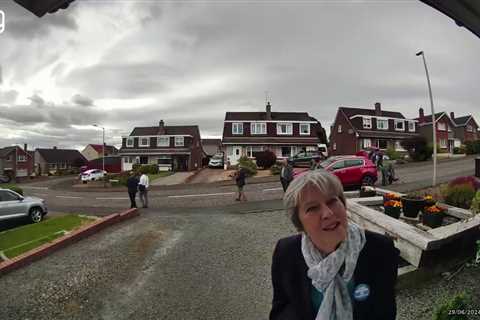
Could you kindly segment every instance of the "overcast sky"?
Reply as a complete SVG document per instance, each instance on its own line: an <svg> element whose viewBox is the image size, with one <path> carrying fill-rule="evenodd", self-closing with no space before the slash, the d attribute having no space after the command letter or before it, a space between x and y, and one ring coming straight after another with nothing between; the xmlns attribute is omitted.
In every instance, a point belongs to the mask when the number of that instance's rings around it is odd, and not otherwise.
<svg viewBox="0 0 480 320"><path fill-rule="evenodd" d="M264 111L266 90L272 103L272 111L307 111L328 130L339 106L372 107L378 100L384 110L400 111L407 117L417 117L420 105L429 113L429 103L423 61L414 55L420 49L425 51L431 76L436 111L454 111L457 116L472 114L480 121L479 103L480 99L480 40L467 30L456 26L451 19L418 1L174 1L76 1L67 9L38 18L12 1L0 1L0 8L6 15L5 31L0 36L0 64L2 71L0 90L0 146L28 143L32 147L60 147L83 148L86 144L101 142L101 131L91 126L94 122L106 126L106 142L119 145L122 135L128 135L134 126L153 126L163 119L167 125L198 124L203 137L221 137L225 111Z"/></svg>

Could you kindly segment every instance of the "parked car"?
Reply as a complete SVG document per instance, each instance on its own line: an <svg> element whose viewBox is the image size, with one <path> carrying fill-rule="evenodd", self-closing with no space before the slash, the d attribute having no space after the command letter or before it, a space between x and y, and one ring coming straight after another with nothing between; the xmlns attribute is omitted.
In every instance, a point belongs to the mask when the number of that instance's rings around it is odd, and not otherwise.
<svg viewBox="0 0 480 320"><path fill-rule="evenodd" d="M328 158L328 149L326 144L318 144L317 147L318 145L318 150L321 155L323 155L323 158Z"/></svg>
<svg viewBox="0 0 480 320"><path fill-rule="evenodd" d="M25 197L11 190L7 189L0 189L0 221L5 220L23 217L27 217L34 223L40 222L43 218L48 212L47 207L44 200L36 197Z"/></svg>
<svg viewBox="0 0 480 320"><path fill-rule="evenodd" d="M334 156L320 163L322 168L335 174L340 180L343 186L351 186L374 185L378 178L377 169L373 162L366 158L359 156ZM305 174L308 170L294 172L294 178Z"/></svg>
<svg viewBox="0 0 480 320"><path fill-rule="evenodd" d="M81 181L84 183L86 183L89 181L93 181L100 180L105 176L107 172L99 169L91 169L85 171L80 174Z"/></svg>
<svg viewBox="0 0 480 320"><path fill-rule="evenodd" d="M288 159L288 160L292 165L294 167L310 167L312 160L319 159L324 159L325 157L318 151L307 151L303 150L298 153Z"/></svg>
<svg viewBox="0 0 480 320"><path fill-rule="evenodd" d="M211 168L223 168L224 166L224 154L222 153L218 153L214 155L213 155L211 159L209 161L208 166Z"/></svg>
<svg viewBox="0 0 480 320"><path fill-rule="evenodd" d="M11 180L11 176L7 174L0 174L0 183L9 183Z"/></svg>

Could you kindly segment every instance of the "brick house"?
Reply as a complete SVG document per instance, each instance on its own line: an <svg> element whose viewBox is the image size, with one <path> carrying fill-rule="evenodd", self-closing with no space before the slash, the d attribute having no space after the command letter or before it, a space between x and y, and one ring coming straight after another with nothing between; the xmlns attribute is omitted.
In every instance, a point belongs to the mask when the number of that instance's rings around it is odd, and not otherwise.
<svg viewBox="0 0 480 320"><path fill-rule="evenodd" d="M158 126L148 127L135 127L129 136L122 137L122 146L118 153L122 158L122 171L132 170L133 164L153 164L158 165L160 170L189 171L201 168L204 155L201 143L200 132L198 126L194 125L190 126L166 126L162 119Z"/></svg>
<svg viewBox="0 0 480 320"><path fill-rule="evenodd" d="M287 158L294 155L303 149L307 150L318 150L318 143L325 143L325 134L323 129L318 121L305 112L272 112L269 101L266 106L265 112L227 112L225 117L223 130L222 147L225 153L227 159L231 165L235 165L241 156L245 155L254 160L256 153L266 150L270 150L274 152L278 158Z"/></svg>
<svg viewBox="0 0 480 320"><path fill-rule="evenodd" d="M103 154L103 149L101 144L89 144L81 151L82 155L89 161L96 159L101 158ZM113 156L118 154L118 150L115 146L105 145L105 157L109 156Z"/></svg>
<svg viewBox="0 0 480 320"><path fill-rule="evenodd" d="M53 174L57 173L60 170L74 170L76 171L87 162L83 155L76 149L58 149L56 146L51 149L41 148L37 148L34 155L35 169L38 175Z"/></svg>
<svg viewBox="0 0 480 320"><path fill-rule="evenodd" d="M472 115L468 115L459 117L455 117L454 112L450 112L450 116L451 120L455 123L454 132L454 136L455 140L454 145L456 147L461 147L459 146L466 143L464 142L479 140L480 136L478 130L479 127Z"/></svg>
<svg viewBox="0 0 480 320"><path fill-rule="evenodd" d="M24 145L24 149L19 146L13 146L5 147L0 149L0 173L2 174L9 175L12 179L19 180L19 179L31 176L33 172L33 159L30 153L26 150L28 145Z"/></svg>
<svg viewBox="0 0 480 320"><path fill-rule="evenodd" d="M456 125L449 117L446 112L440 112L435 114L435 123L437 143L441 152L453 153L453 149L455 144L455 134L454 129ZM433 143L432 120L432 115L425 115L423 108L419 108L419 117L415 119L418 120L419 133L426 138L429 143Z"/></svg>
<svg viewBox="0 0 480 320"><path fill-rule="evenodd" d="M405 118L401 112L387 111L381 109L381 104L376 102L374 109L342 107L339 107L330 131L330 139L329 152L333 155L339 155L354 154L359 151L364 149L377 148L384 150L392 148L400 152L406 151L401 146L401 141L418 135L417 120Z"/></svg>

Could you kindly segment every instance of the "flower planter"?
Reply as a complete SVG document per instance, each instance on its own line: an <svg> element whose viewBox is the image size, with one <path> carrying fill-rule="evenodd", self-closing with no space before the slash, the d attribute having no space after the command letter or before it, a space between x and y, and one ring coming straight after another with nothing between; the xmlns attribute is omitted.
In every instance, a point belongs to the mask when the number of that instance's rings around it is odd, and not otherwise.
<svg viewBox="0 0 480 320"><path fill-rule="evenodd" d="M403 213L405 217L413 218L417 218L419 211L424 208L425 204L425 200L423 199L403 198L400 200L402 201Z"/></svg>
<svg viewBox="0 0 480 320"><path fill-rule="evenodd" d="M444 212L442 211L443 212L433 213L423 212L422 215L422 224L423 224L432 228L436 228L441 226L443 221L444 216Z"/></svg>
<svg viewBox="0 0 480 320"><path fill-rule="evenodd" d="M387 206L385 206L384 209L385 214L393 218L398 219L399 219L401 210L401 207Z"/></svg>
<svg viewBox="0 0 480 320"><path fill-rule="evenodd" d="M360 195L360 198L368 197L372 197L376 196L376 191L372 190L360 190L359 197Z"/></svg>

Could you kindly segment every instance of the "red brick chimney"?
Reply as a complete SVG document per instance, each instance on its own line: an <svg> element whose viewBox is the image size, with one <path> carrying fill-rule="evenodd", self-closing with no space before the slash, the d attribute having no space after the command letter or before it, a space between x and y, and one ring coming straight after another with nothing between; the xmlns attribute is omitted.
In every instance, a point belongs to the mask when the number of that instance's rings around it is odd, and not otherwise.
<svg viewBox="0 0 480 320"><path fill-rule="evenodd" d="M266 109L266 120L271 120L271 107L270 102L267 102Z"/></svg>
<svg viewBox="0 0 480 320"><path fill-rule="evenodd" d="M377 116L381 116L381 103L377 102L374 104L375 108L375 115Z"/></svg>
<svg viewBox="0 0 480 320"><path fill-rule="evenodd" d="M454 112L450 112L450 117L453 121L455 119L455 115Z"/></svg>
<svg viewBox="0 0 480 320"><path fill-rule="evenodd" d="M158 134L160 135L164 135L166 134L166 130L164 125L164 121L162 120L160 120L159 125Z"/></svg>
<svg viewBox="0 0 480 320"><path fill-rule="evenodd" d="M419 108L419 123L421 123L425 122L425 119L424 112L423 108Z"/></svg>

